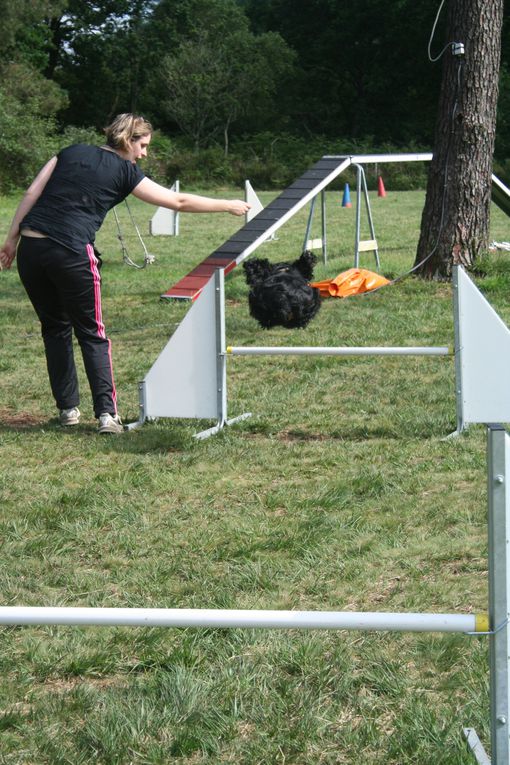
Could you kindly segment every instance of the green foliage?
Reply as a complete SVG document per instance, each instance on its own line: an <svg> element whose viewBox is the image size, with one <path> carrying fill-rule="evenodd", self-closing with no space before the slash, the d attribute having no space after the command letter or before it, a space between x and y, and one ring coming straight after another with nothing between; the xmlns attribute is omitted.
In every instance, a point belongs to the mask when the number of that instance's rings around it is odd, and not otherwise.
<svg viewBox="0 0 510 765"><path fill-rule="evenodd" d="M203 149L199 154L190 147L181 149L176 147L165 164L165 176L168 183L172 183L176 179L180 179L181 185L203 185L212 186L232 183L233 173L233 158L225 158L223 149L219 147Z"/></svg>
<svg viewBox="0 0 510 765"><path fill-rule="evenodd" d="M160 77L164 95L163 108L166 113L192 141L197 151L219 137L223 139L225 154L229 153L229 132L239 120L243 119L252 125L256 123L257 114L263 113L266 121L272 117L276 120L278 112L276 96L280 93L292 71L293 54L280 36L272 32L256 36L247 29L247 21L234 2L223 0L206 3L207 12L203 12L203 0L195 0L194 23L189 33L174 51L166 56L160 69ZM225 25L225 12L230 13L228 32Z"/></svg>
<svg viewBox="0 0 510 765"><path fill-rule="evenodd" d="M144 172L154 180L159 183L172 185L176 178L172 178L172 174L170 165L174 150L174 142L167 136L156 130L152 136L148 158L144 162Z"/></svg>
<svg viewBox="0 0 510 765"><path fill-rule="evenodd" d="M14 62L2 67L2 81L0 86L5 94L20 103L27 114L37 116L53 118L67 103L67 96L56 83L46 78L31 65L24 62Z"/></svg>
<svg viewBox="0 0 510 765"><path fill-rule="evenodd" d="M441 66L427 61L426 49L436 10L427 0L367 0L361 3L336 3L329 0L102 0L92 3L81 0L0 0L2 43L0 54L1 89L6 88L6 69L21 66L29 76L20 75L26 94L8 93L24 103L27 125L49 118L46 128L50 130L53 118L57 134L69 125L99 131L120 111L140 111L172 141L172 148L150 166L154 178L173 177L181 170L188 182L238 182L243 176L252 177L259 187L273 188L284 184L325 152L353 153L364 145L380 152L383 146L431 150ZM509 11L506 7L502 46L502 59L496 153L497 172L508 179L505 164L510 143L510 104L508 96ZM414 169L387 168L395 188L422 188L425 178ZM192 143L208 149L202 163L190 156L182 134ZM23 171L13 174L8 165L0 171L12 186L28 174ZM231 157L225 161L215 154L220 144ZM445 21L441 15L435 38L440 39ZM39 144L40 125L34 129L34 143ZM269 149L260 137L269 136ZM165 173L166 160L172 163Z"/></svg>
<svg viewBox="0 0 510 765"><path fill-rule="evenodd" d="M287 187L309 167L325 154L344 155L374 153L390 153L428 151L413 144L407 147L389 145L375 146L370 138L359 142L340 139L333 141L324 136L317 136L306 138L287 133L266 132L246 136L234 140L227 158L219 146L206 149L197 154L189 143L179 140L172 141L172 149L158 165L167 183L179 178L184 184L213 185L224 183L242 186L247 178L257 189L269 189ZM398 163L384 166L384 176L393 190L404 190L425 188L426 183L427 165L420 163ZM370 189L376 189L381 167L368 166L366 173L367 183ZM331 185L333 189L342 188L345 181L354 184L356 180L355 171L351 170Z"/></svg>
<svg viewBox="0 0 510 765"><path fill-rule="evenodd" d="M59 150L70 145L80 143L86 143L94 145L101 145L104 141L104 135L90 128L68 125L57 136Z"/></svg>
<svg viewBox="0 0 510 765"><path fill-rule="evenodd" d="M250 0L244 4L257 31L269 29L279 32L285 40L297 53L299 76L293 81L292 100L286 104L295 120L310 133L324 133L329 136L347 135L357 140L366 135L377 135L377 141L430 141L441 67L431 65L426 56L427 42L437 9L428 3L405 0L389 3L385 0L367 0L361 3L337 3L322 0Z"/></svg>
<svg viewBox="0 0 510 765"><path fill-rule="evenodd" d="M28 112L22 103L11 96L7 95L0 89L0 153L3 158L0 164L0 193L6 193L16 188L26 187L32 181L34 176L55 151L55 120Z"/></svg>
<svg viewBox="0 0 510 765"><path fill-rule="evenodd" d="M0 17L2 21L2 47L0 58L11 58L17 49L17 38L19 34L21 39L28 39L30 32L24 37L27 25L33 25L32 30L45 18L60 11L67 0L0 0ZM38 32L34 32L34 41L38 36Z"/></svg>
<svg viewBox="0 0 510 765"><path fill-rule="evenodd" d="M2 73L2 80L0 84L0 152L3 158L0 168L0 191L4 193L10 190L28 185L38 171L54 152L57 144L55 114L66 102L66 96L57 85L23 62L18 62L7 65L0 69Z"/></svg>

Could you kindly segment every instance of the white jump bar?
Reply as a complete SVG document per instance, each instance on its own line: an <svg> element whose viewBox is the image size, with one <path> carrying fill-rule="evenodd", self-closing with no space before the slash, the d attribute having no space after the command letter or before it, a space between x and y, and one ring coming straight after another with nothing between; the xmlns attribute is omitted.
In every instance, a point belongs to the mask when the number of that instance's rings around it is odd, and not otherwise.
<svg viewBox="0 0 510 765"><path fill-rule="evenodd" d="M333 347L322 347L318 346L312 347L299 346L291 347L263 347L248 347L228 346L225 351L230 355L318 355L341 356L423 356L443 356L452 355L452 350L448 346L433 347Z"/></svg>
<svg viewBox="0 0 510 765"><path fill-rule="evenodd" d="M0 625L33 625L110 626L233 628L313 629L411 631L416 632L484 632L488 629L486 615L474 615L411 613L293 611L277 610L237 610L138 608L42 607L9 606L0 608Z"/></svg>

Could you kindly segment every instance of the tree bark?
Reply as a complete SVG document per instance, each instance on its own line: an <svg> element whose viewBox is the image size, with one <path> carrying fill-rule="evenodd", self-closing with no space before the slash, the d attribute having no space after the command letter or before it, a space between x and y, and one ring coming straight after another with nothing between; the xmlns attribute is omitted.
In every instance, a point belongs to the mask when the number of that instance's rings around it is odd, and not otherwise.
<svg viewBox="0 0 510 765"><path fill-rule="evenodd" d="M465 55L454 56L450 45L443 55L443 71L436 126L433 158L430 165L425 205L422 216L421 231L415 263L416 273L425 278L443 280L451 278L452 265L461 264L469 267L488 248L492 163L494 149L503 10L503 0L451 0L448 5L446 42L464 43Z"/></svg>

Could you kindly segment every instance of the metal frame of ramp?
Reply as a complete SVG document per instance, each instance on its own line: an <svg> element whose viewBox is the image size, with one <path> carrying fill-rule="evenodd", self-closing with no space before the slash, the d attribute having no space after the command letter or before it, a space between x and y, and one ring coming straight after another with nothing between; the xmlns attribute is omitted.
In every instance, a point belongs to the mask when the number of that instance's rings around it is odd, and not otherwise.
<svg viewBox="0 0 510 765"><path fill-rule="evenodd" d="M498 177L493 174L492 179L491 197L493 202L507 215L510 215L510 190Z"/></svg>
<svg viewBox="0 0 510 765"><path fill-rule="evenodd" d="M262 244L351 165L392 163L414 161L429 161L433 154L421 154L369 155L325 155L251 220L240 229L209 256L160 297L164 299L174 299L195 300L207 282L219 266L226 274L250 255Z"/></svg>

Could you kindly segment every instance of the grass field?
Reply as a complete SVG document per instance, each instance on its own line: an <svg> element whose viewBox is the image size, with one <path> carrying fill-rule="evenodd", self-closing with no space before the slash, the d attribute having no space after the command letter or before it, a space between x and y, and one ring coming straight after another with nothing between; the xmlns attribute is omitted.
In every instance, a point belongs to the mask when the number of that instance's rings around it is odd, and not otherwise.
<svg viewBox="0 0 510 765"><path fill-rule="evenodd" d="M259 608L455 612L487 610L485 431L479 425L457 440L441 440L455 428L454 363L446 358L235 358L229 361L229 414L251 411L254 417L202 443L192 434L212 423L181 420L159 421L119 437L98 438L81 361L83 423L70 432L60 429L48 387L38 324L14 270L1 273L0 521L2 602L6 605L50 605ZM27 627L0 631L0 765L127 764L358 765L460 765L474 762L462 739L462 726L474 726L485 743L489 738L487 639L453 635L181 629ZM235 231L240 221L227 216L182 216L178 239L144 237L157 262L142 272L123 265L113 219L108 219L96 242L104 255L103 314L112 342L121 414L126 422L138 419L138 385L187 310L186 305L158 300L159 295ZM451 287L409 278L367 297L327 301L306 331L261 330L249 316L242 270L227 276L227 338L232 345L441 345L453 342ZM424 194L388 192L386 199L371 198L383 272L394 277L412 267ZM317 279L333 276L353 265L354 210L340 207L340 193L328 193L329 265L316 268ZM497 254L482 263L477 283L504 320L510 323L508 254ZM303 211L257 252L274 260L293 258L300 253L307 216ZM493 209L492 237L508 241L508 219ZM144 234L154 209L132 201L133 214ZM17 200L1 198L0 238L6 229ZM121 207L131 257L142 261L141 249ZM239 195L238 191L222 189L217 195ZM368 255L361 265L374 267Z"/></svg>

